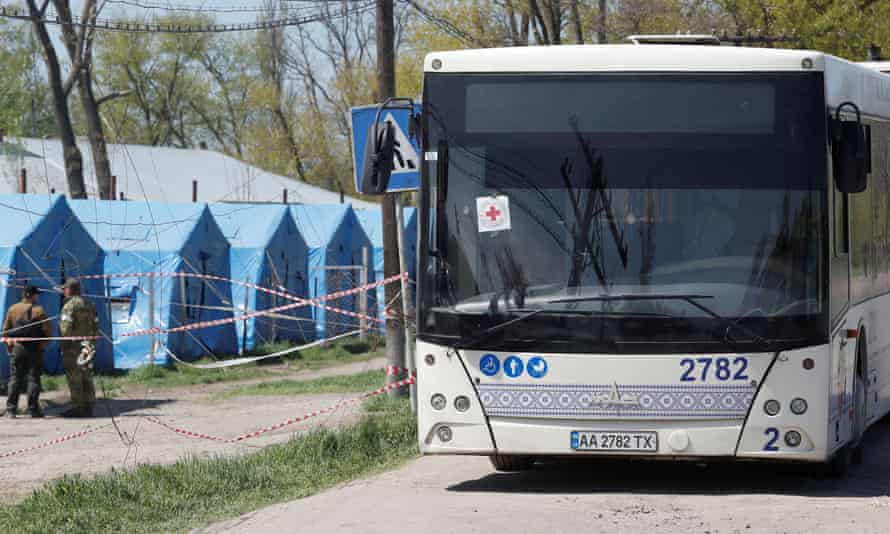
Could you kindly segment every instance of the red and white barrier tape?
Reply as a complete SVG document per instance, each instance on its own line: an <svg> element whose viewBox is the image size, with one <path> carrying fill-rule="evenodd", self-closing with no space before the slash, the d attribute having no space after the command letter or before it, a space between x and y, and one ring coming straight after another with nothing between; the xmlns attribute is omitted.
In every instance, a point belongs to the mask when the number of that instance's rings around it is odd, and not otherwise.
<svg viewBox="0 0 890 534"><path fill-rule="evenodd" d="M294 301L293 303L221 319L192 323L164 329L157 327L124 333L119 337L137 337L147 335L173 333L223 325L292 309L308 306L319 306L333 312L380 322L380 319L350 311L324 305L322 303L358 293L397 281L408 276L406 272L385 279L362 286L328 294L314 299L305 299L266 288L261 289L287 298ZM0 337L0 343L16 343L36 341L78 341L103 339L103 336L59 336L55 337ZM136 273L125 275L89 275L95 278L102 277L145 276L149 274L163 276L175 276L198 277L220 280L228 280L214 275L198 275L191 273L165 273ZM248 285L257 289L262 286Z"/></svg>
<svg viewBox="0 0 890 534"><path fill-rule="evenodd" d="M358 318L362 318L380 323L385 322L378 318L339 308L319 303L315 303L310 300L282 291L248 282L214 275L196 273L159 271L161 272L121 273L102 275L89 275L82 278L133 278L153 276L157 277L193 278L232 283L297 302L306 302L310 305L322 308L332 312ZM371 285L356 288L360 291L370 289Z"/></svg>
<svg viewBox="0 0 890 534"><path fill-rule="evenodd" d="M367 285L328 294L324 296L253 312L233 317L201 322L163 329L158 327L121 334L121 337L131 337L156 334L172 333L222 325L272 313L288 310L326 301L344 297L369 289L394 282L408 276L406 272Z"/></svg>
<svg viewBox="0 0 890 534"><path fill-rule="evenodd" d="M391 390L412 384L417 380L412 377L382 387L350 399L344 400L326 408L308 413L298 417L290 418L284 421L253 431L242 434L232 438L226 439L169 425L156 418L148 418L148 420L161 426L177 434L189 437L224 443L237 443L260 436L309 419L333 412L345 406L385 393Z"/></svg>
<svg viewBox="0 0 890 534"><path fill-rule="evenodd" d="M3 459L58 444L86 436L113 425L113 423L108 423L106 424L84 430L35 445L17 450L0 453L0 459Z"/></svg>
<svg viewBox="0 0 890 534"><path fill-rule="evenodd" d="M408 368L395 366L386 366L384 369L386 376L399 376L406 375L410 373L412 377L416 377L416 369L413 371Z"/></svg>
<svg viewBox="0 0 890 534"><path fill-rule="evenodd" d="M39 341L76 341L95 340L102 339L102 336L59 336L57 337L0 337L0 343L17 343Z"/></svg>
<svg viewBox="0 0 890 534"><path fill-rule="evenodd" d="M165 423L158 418L154 417L146 417L147 420L175 433L181 435L188 437L202 439L224 443L227 443L226 439L202 433L192 431L172 426Z"/></svg>
<svg viewBox="0 0 890 534"><path fill-rule="evenodd" d="M158 271L160 272L153 272L121 273L86 275L80 278L85 279L99 279L157 277L193 278L232 283L297 302L306 302L310 305L322 308L336 313L367 320L383 323L379 318L314 302L291 294L285 291L281 291L240 280L222 277L217 275L183 272ZM369 289L371 285L358 288L359 291Z"/></svg>
<svg viewBox="0 0 890 534"><path fill-rule="evenodd" d="M380 395L394 389L415 383L417 377L408 378L339 402L324 409L318 410L265 427L227 439L170 425L155 417L147 417L146 419L174 433L187 437L212 441L222 443L236 443L257 437L309 419L333 412L347 405ZM113 422L87 429L51 440L32 446L0 454L0 460L80 438L112 426ZM406 372L407 369L391 367L386 370L401 369Z"/></svg>

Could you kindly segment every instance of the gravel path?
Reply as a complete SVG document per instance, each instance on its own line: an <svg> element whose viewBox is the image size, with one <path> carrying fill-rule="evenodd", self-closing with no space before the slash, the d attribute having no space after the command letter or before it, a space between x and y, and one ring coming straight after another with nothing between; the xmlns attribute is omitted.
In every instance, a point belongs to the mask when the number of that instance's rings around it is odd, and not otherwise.
<svg viewBox="0 0 890 534"><path fill-rule="evenodd" d="M96 417L88 420L59 418L56 414L68 406L60 404L68 396L63 392L46 396L56 408L47 410L47 418L34 420L25 416L14 420L0 419L0 454L38 444L87 429L108 424L113 420L118 427L109 426L81 438L0 460L0 497L7 502L21 497L44 482L68 474L90 475L116 469L131 468L141 463L170 463L189 455L239 454L288 440L295 434L320 426L333 426L356 420L360 404L355 403L335 412L238 444L227 444L181 436L148 421L145 416L155 416L169 424L195 431L226 438L332 405L355 394L320 394L316 395L241 397L220 400L217 393L241 384L260 381L253 380L246 382L232 382L153 391L140 386L130 386L121 397L97 402ZM328 376L353 374L384 367L384 359L376 359L315 371L301 371L281 376L280 379L308 380Z"/></svg>
<svg viewBox="0 0 890 534"><path fill-rule="evenodd" d="M731 534L768 533L808 534L813 533L888 534L890 527L890 421L873 426L866 438L866 464L854 467L847 479L836 481L813 478L806 468L766 464L727 464L699 467L692 464L589 462L564 462L537 466L531 471L518 474L496 474L484 457L424 457L399 470L356 482L312 497L266 508L205 529L201 532L311 532L315 534L350 532L374 533L421 532L425 534L450 533L598 533L621 534L685 533Z"/></svg>

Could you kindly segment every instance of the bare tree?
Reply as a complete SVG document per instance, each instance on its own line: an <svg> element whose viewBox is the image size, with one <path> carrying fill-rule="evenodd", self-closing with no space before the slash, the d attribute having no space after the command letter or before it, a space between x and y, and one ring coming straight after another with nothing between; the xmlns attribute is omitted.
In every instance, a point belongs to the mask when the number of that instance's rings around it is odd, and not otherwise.
<svg viewBox="0 0 890 534"><path fill-rule="evenodd" d="M94 92L93 65L93 45L95 33L95 21L105 2L96 0L84 0L81 19L83 23L78 25L72 24L72 14L69 0L52 0L58 16L61 20L62 38L72 64L80 67L77 72L78 90L88 132L88 137L91 147L100 199L109 199L111 194L111 172L104 129L99 111L100 104L109 99L124 94L112 92L101 99L97 99Z"/></svg>
<svg viewBox="0 0 890 534"><path fill-rule="evenodd" d="M73 61L68 77L63 79L58 57L56 53L44 19L50 0L43 0L39 7L36 0L26 0L34 29L43 49L58 131L62 144L65 163L65 169L69 192L72 198L86 198L86 190L83 176L83 160L82 155L76 143L76 139L67 102L68 95L77 81L82 66L81 62Z"/></svg>
<svg viewBox="0 0 890 534"><path fill-rule="evenodd" d="M599 0L598 4L597 27L597 44L605 44L607 41L607 0Z"/></svg>
<svg viewBox="0 0 890 534"><path fill-rule="evenodd" d="M289 90L287 86L286 59L289 53L286 48L285 32L283 28L277 27L259 32L257 36L259 70L261 77L273 90L272 98L266 104L283 136L295 166L298 177L302 180L306 180L305 166L299 144L296 138L294 125L292 124L290 111ZM276 17L279 10L275 0L266 0L266 16L270 18ZM287 5L283 1L280 7L282 15L286 17Z"/></svg>
<svg viewBox="0 0 890 534"><path fill-rule="evenodd" d="M188 103L199 120L199 124L208 131L210 135L223 150L243 160L245 156L245 146L248 124L254 114L249 99L251 92L257 84L254 81L257 74L254 62L249 53L252 42L237 37L232 39L222 38L212 40L200 56L199 60L208 78L205 82L207 86L207 91L193 91Z"/></svg>
<svg viewBox="0 0 890 534"><path fill-rule="evenodd" d="M584 37L579 4L579 0L570 0L570 10L571 22L573 29L576 44L584 44Z"/></svg>

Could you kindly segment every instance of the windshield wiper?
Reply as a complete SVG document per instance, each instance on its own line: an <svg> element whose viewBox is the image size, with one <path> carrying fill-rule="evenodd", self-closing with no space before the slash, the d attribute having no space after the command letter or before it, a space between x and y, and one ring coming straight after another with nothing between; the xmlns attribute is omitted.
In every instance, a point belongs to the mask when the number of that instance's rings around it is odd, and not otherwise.
<svg viewBox="0 0 890 534"><path fill-rule="evenodd" d="M544 309L532 309L517 317L504 321L472 335L468 338L462 338L452 345L451 349L466 348L471 348L475 344L485 340L492 334L512 325L523 321L539 314L545 311Z"/></svg>
<svg viewBox="0 0 890 534"><path fill-rule="evenodd" d="M622 294L560 297L546 301L551 304L563 303L603 301L664 300L681 300L686 301L696 307L701 306L694 299L704 299L715 298L710 295L684 294ZM718 317L714 312L707 309L702 306L701 309L710 315Z"/></svg>
<svg viewBox="0 0 890 534"><path fill-rule="evenodd" d="M732 338L731 331L736 328L745 334L764 352L772 352L773 341L765 338L747 328L741 326L738 322L725 318L703 304L698 300L715 298L711 295L687 294L617 294L611 295L576 296L558 298L546 301L553 304L562 303L608 301L620 301L671 300L679 300L687 303L722 323L725 327L723 334L723 341L735 345L740 342Z"/></svg>
<svg viewBox="0 0 890 534"><path fill-rule="evenodd" d="M543 313L552 314L595 316L599 317L606 316L621 318L636 318L647 317L676 318L669 314L650 312L605 312L593 310L569 310L538 308L513 308L505 311L523 313L521 315L494 325L467 338L462 338L452 345L452 349L463 348L469 348L489 338L490 335L529 318Z"/></svg>

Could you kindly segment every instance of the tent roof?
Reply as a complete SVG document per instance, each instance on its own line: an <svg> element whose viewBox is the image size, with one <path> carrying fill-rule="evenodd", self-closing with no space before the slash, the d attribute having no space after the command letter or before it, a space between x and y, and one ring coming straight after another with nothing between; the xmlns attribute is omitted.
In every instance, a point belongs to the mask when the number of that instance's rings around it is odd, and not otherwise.
<svg viewBox="0 0 890 534"><path fill-rule="evenodd" d="M104 249L159 250L180 250L207 207L202 203L166 203L88 200L70 200L71 207L89 233Z"/></svg>
<svg viewBox="0 0 890 534"><path fill-rule="evenodd" d="M283 205L231 204L214 204L209 206L211 212L226 238L233 248L260 248L265 246L272 237L282 222L282 218L287 216L288 208Z"/></svg>
<svg viewBox="0 0 890 534"><path fill-rule="evenodd" d="M187 202L191 200L191 181L198 180L198 199L209 202L281 202L283 189L287 189L289 202L307 204L331 204L340 202L339 193L268 172L213 150L118 144L108 144L108 150L112 173L117 176L117 189L131 199L173 202ZM28 192L47 193L52 189L62 194L68 191L61 143L58 139L9 138L0 147L0 193L13 193L18 191L18 176L23 167L28 171ZM83 156L86 187L90 198L98 197L91 147L85 138L78 138L78 144ZM345 201L362 207L371 207L375 204L346 196Z"/></svg>
<svg viewBox="0 0 890 534"><path fill-rule="evenodd" d="M0 195L0 220L7 221L2 232L0 232L0 247L16 246L30 234L52 209L56 202L60 199L60 195L5 195Z"/></svg>
<svg viewBox="0 0 890 534"><path fill-rule="evenodd" d="M308 247L315 248L327 246L342 222L348 215L351 209L349 205L341 204L331 205L303 205L291 206L291 210L294 220Z"/></svg>
<svg viewBox="0 0 890 534"><path fill-rule="evenodd" d="M363 229L367 235L373 247L378 248L383 248L382 213L379 208L369 208L365 209L354 209L355 213ZM416 208L412 207L405 207L404 212L403 221L406 229L410 227L413 221L416 225Z"/></svg>
<svg viewBox="0 0 890 534"><path fill-rule="evenodd" d="M373 247L378 248L383 248L382 211L379 209L356 209L355 213L363 229L367 235Z"/></svg>

